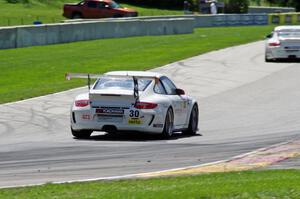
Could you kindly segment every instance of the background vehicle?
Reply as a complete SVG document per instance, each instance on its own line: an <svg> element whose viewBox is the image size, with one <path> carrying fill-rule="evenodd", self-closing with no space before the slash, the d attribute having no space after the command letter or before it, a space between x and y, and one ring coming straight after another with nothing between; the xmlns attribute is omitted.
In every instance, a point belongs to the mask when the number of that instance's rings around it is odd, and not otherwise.
<svg viewBox="0 0 300 199"><path fill-rule="evenodd" d="M277 26L271 34L267 36L267 38L265 50L265 62L274 61L277 59L291 59L300 58L300 26Z"/></svg>
<svg viewBox="0 0 300 199"><path fill-rule="evenodd" d="M162 134L165 137L171 137L174 131L181 131L186 134L196 134L198 126L198 107L197 103L193 98L186 96L183 90L177 88L171 80L167 77L157 73L132 71L118 71L106 73L98 79L88 92L77 96L71 108L71 128L73 136L80 138L89 137L93 131L105 131L109 133L113 133L119 131L136 131L156 133ZM96 77L96 75L69 74L68 77Z"/></svg>
<svg viewBox="0 0 300 199"><path fill-rule="evenodd" d="M137 11L133 10L134 9L124 8L122 7L114 1L112 0L86 0L80 2L76 4L65 4L63 9L64 11L63 16L67 18L73 18L71 19L80 18L101 18L120 17L134 17L138 15Z"/></svg>

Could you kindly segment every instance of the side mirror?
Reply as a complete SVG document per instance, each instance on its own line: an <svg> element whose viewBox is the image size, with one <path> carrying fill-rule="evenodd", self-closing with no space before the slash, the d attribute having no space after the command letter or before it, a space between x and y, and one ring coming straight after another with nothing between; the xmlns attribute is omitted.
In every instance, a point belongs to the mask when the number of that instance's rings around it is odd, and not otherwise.
<svg viewBox="0 0 300 199"><path fill-rule="evenodd" d="M269 39L273 37L273 34L270 34L265 37L265 38Z"/></svg>
<svg viewBox="0 0 300 199"><path fill-rule="evenodd" d="M176 89L176 94L179 95L185 95L185 91L181 89L176 88L178 89Z"/></svg>
<svg viewBox="0 0 300 199"><path fill-rule="evenodd" d="M107 9L110 9L110 6L109 5L105 5L106 10Z"/></svg>

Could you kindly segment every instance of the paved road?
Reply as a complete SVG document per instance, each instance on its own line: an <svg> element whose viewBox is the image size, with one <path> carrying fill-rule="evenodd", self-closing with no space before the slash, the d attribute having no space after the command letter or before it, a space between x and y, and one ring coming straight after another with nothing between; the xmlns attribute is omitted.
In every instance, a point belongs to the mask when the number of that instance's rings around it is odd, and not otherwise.
<svg viewBox="0 0 300 199"><path fill-rule="evenodd" d="M90 140L77 140L72 138L69 129L69 110L71 101L75 95L87 89L83 88L24 101L0 106L0 187L56 181L73 180L131 174L195 165L225 159L263 147L292 139L299 138L300 122L300 63L264 63L263 41L226 49L195 57L155 69L172 77L179 86L198 99L200 106L200 135L191 137L184 137L178 134L172 140L161 140L155 136L130 134L111 137L101 133L95 134Z"/></svg>

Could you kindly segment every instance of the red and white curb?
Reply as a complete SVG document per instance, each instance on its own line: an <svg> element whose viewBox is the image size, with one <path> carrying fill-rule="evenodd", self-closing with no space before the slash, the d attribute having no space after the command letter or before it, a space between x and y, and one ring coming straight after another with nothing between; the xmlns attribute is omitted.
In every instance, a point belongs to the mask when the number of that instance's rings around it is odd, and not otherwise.
<svg viewBox="0 0 300 199"><path fill-rule="evenodd" d="M186 175L199 174L203 173L224 172L239 171L255 169L264 167L283 161L287 159L294 158L300 156L300 139L295 141L285 142L265 148L259 149L255 151L237 156L230 159L201 165L184 168L155 172L137 175L140 177L158 177L163 176Z"/></svg>

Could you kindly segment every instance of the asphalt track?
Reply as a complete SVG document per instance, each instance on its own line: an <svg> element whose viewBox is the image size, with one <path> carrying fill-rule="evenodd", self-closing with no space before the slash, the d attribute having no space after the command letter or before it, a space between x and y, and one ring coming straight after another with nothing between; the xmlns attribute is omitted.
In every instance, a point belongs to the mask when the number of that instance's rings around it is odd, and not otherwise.
<svg viewBox="0 0 300 199"><path fill-rule="evenodd" d="M185 89L187 93L198 99L200 107L200 130L198 136L186 137L177 134L170 140L161 140L158 136L135 134L127 134L115 136L109 136L102 133L97 133L87 140L77 140L72 138L69 128L69 108L73 98L77 94L87 90L82 88L14 103L5 104L0 106L0 187L43 183L47 182L77 180L124 175L148 172L202 164L225 159L278 143L300 138L299 134L300 126L300 64L295 62L281 63L264 63L264 45L263 41L225 49L198 56L162 67L154 70L170 76L176 82L177 86Z"/></svg>

